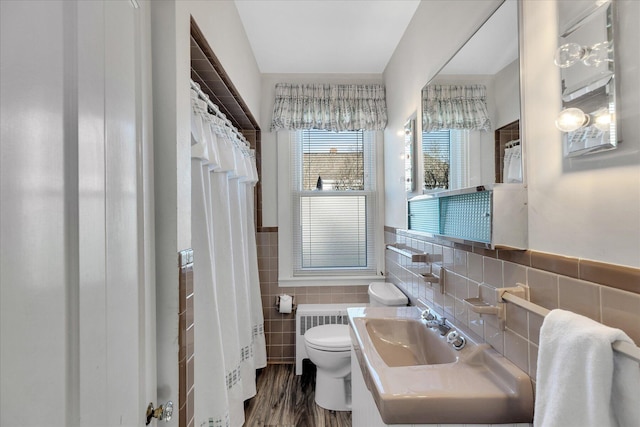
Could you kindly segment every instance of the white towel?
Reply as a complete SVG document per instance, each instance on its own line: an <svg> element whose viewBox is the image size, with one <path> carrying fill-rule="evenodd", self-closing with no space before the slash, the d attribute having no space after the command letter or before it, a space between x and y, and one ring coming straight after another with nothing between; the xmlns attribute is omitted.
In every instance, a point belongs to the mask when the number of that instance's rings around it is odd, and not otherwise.
<svg viewBox="0 0 640 427"><path fill-rule="evenodd" d="M640 427L640 364L614 351L611 345L616 339L634 343L623 331L608 327L586 317L565 310L552 310L545 318L541 329L536 381L537 387L534 422L534 427Z"/></svg>
<svg viewBox="0 0 640 427"><path fill-rule="evenodd" d="M513 183L517 183L522 182L522 169L521 152L521 148L519 145L511 148L512 152L509 163L508 178L506 182Z"/></svg>

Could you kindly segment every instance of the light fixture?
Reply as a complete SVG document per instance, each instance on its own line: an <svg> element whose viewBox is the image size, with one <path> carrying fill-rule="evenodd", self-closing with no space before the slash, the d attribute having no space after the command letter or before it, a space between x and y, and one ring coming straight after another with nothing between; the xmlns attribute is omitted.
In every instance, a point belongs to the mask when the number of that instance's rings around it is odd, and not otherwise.
<svg viewBox="0 0 640 427"><path fill-rule="evenodd" d="M611 44L608 40L604 42L597 43L589 47L583 46L576 43L568 43L561 46L557 49L554 58L554 63L561 68L568 68L580 61L585 65L593 67L597 67L603 63L612 61L609 56L611 48Z"/></svg>
<svg viewBox="0 0 640 427"><path fill-rule="evenodd" d="M572 132L577 130L584 126L588 125L590 121L589 115L585 114L581 109L577 108L568 108L560 112L555 122L556 126L560 131L565 132Z"/></svg>
<svg viewBox="0 0 640 427"><path fill-rule="evenodd" d="M580 108L568 108L560 112L555 122L557 128L563 132L573 132L583 127L592 126L603 132L607 132L611 130L611 124L615 119L613 114L606 107L602 107L594 112L589 114L584 113Z"/></svg>
<svg viewBox="0 0 640 427"><path fill-rule="evenodd" d="M607 132L611 129L611 125L614 119L612 114L607 108L603 107L593 113L593 125L598 129L603 132Z"/></svg>
<svg viewBox="0 0 640 427"><path fill-rule="evenodd" d="M563 68L567 68L573 65L577 62L583 59L586 54L586 48L583 47L576 43L569 43L561 46L557 49L554 58L554 62L558 67Z"/></svg>

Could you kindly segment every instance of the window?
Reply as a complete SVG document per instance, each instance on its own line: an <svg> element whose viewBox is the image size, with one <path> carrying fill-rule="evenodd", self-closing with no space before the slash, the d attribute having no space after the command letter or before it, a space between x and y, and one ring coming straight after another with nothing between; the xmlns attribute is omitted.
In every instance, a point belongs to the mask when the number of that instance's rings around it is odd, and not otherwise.
<svg viewBox="0 0 640 427"><path fill-rule="evenodd" d="M376 133L365 131L334 132L319 130L304 130L289 133L290 150L288 186L290 222L280 211L285 206L279 202L279 242L280 280L307 281L313 278L325 281L337 277L371 277L376 275L380 263L377 242L383 241L377 230L382 228L378 222L379 212L376 177ZM279 182L286 176L280 175Z"/></svg>
<svg viewBox="0 0 640 427"><path fill-rule="evenodd" d="M423 132L422 137L423 173L423 190L448 189L457 189L469 186L469 156L468 152L469 142L469 130L441 130L429 132Z"/></svg>

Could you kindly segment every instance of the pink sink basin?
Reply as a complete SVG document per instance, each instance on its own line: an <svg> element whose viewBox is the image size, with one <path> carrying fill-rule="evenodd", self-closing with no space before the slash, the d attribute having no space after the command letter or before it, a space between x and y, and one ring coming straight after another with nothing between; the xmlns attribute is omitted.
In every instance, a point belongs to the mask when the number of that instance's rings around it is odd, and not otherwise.
<svg viewBox="0 0 640 427"><path fill-rule="evenodd" d="M429 330L421 320L407 319L400 318L391 320L380 318L368 318L364 320L368 335L377 353L387 366L392 367L441 364L456 362L457 358L452 348L436 334Z"/></svg>
<svg viewBox="0 0 640 427"><path fill-rule="evenodd" d="M528 375L486 344L478 344L467 338L467 346L459 351L454 350L439 333L428 328L420 318L420 311L415 307L367 307L349 309L349 316L355 352L366 383L378 408L383 421L388 424L479 424L530 423L533 418L533 386Z"/></svg>

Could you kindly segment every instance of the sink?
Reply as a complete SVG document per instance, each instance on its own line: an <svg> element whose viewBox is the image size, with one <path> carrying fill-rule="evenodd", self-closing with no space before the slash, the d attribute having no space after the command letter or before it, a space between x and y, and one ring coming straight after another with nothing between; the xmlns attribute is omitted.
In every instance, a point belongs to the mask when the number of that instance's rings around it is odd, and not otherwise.
<svg viewBox="0 0 640 427"><path fill-rule="evenodd" d="M461 350L456 352L440 333L427 327L420 317L420 311L415 307L362 307L348 309L351 336L355 354L367 386L377 406L383 421L387 424L488 424L531 423L533 418L533 387L530 377L486 343L476 343L467 336L467 345Z"/></svg>
<svg viewBox="0 0 640 427"><path fill-rule="evenodd" d="M394 367L454 363L457 359L454 350L435 334L427 328L421 320L393 318L373 318L365 320L366 330L378 354L388 367Z"/></svg>

